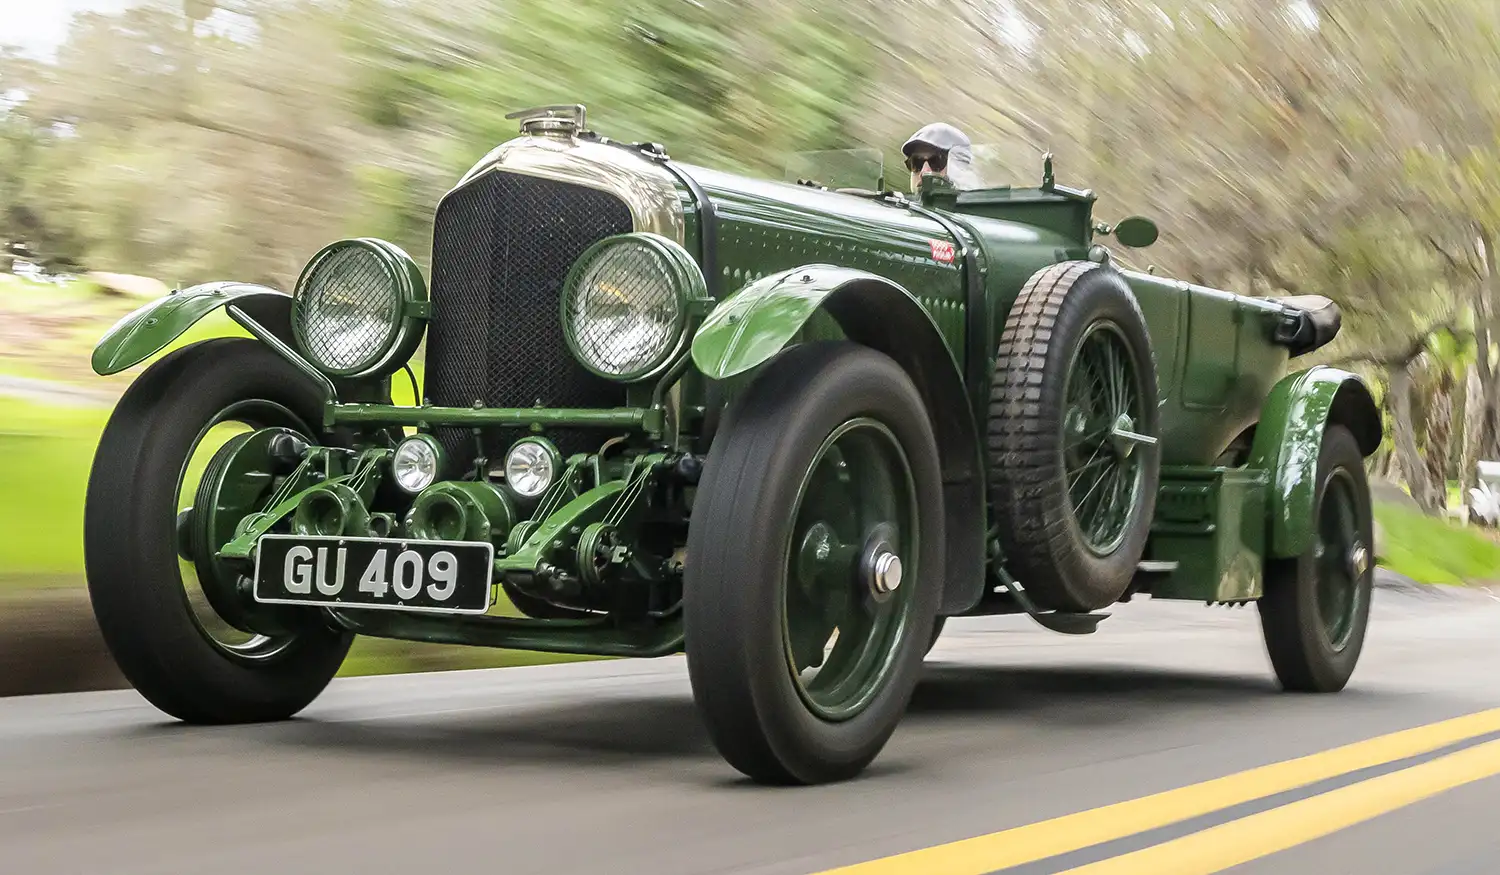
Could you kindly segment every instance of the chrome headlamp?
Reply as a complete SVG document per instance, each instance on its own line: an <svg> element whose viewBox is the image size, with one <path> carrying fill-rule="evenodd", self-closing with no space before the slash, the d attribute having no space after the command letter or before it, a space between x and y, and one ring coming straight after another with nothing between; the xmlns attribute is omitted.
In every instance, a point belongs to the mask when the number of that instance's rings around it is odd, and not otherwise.
<svg viewBox="0 0 1500 875"><path fill-rule="evenodd" d="M563 334L580 364L601 377L631 383L657 375L681 354L688 337L688 315L696 302L707 298L705 278L687 250L667 238L646 231L608 237L586 250L572 267L561 295Z"/></svg>
<svg viewBox="0 0 1500 875"><path fill-rule="evenodd" d="M337 241L320 251L307 263L295 287L291 321L294 337L300 349L317 368L333 376L349 378L384 376L404 364L420 341L430 309L426 285L414 260L396 245L381 240L362 238Z"/></svg>
<svg viewBox="0 0 1500 875"><path fill-rule="evenodd" d="M504 477L509 488L521 499L536 499L544 493L561 473L563 461L559 452L551 442L542 437L526 437L515 442L507 451L504 462Z"/></svg>
<svg viewBox="0 0 1500 875"><path fill-rule="evenodd" d="M403 439L394 452L391 463L393 477L400 488L409 494L417 494L428 488L437 479L444 465L444 451L436 439L427 434L420 433Z"/></svg>

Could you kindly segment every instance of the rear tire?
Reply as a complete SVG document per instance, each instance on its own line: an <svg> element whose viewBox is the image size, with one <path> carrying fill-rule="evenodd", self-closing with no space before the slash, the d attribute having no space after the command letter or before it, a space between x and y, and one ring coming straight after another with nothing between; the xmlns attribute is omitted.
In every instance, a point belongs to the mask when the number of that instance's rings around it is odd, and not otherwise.
<svg viewBox="0 0 1500 875"><path fill-rule="evenodd" d="M694 696L715 746L730 764L759 783L810 784L848 779L876 758L902 717L920 672L943 588L944 534L936 440L920 395L908 375L887 355L850 342L819 343L794 346L769 362L729 409L704 468L690 525L684 587L685 650ZM899 585L879 594L875 567L887 544L901 561ZM820 673L809 681L804 674L815 665Z"/></svg>
<svg viewBox="0 0 1500 875"><path fill-rule="evenodd" d="M1314 529L1309 547L1297 558L1266 560L1264 596L1257 602L1267 651L1281 685L1285 691L1328 693L1342 690L1355 669L1365 639L1373 586L1373 518L1367 478L1358 442L1346 426L1331 423L1325 431L1319 455L1313 511Z"/></svg>
<svg viewBox="0 0 1500 875"><path fill-rule="evenodd" d="M242 421L253 427L288 426L316 441L312 425L321 421L321 397L302 374L259 342L241 338L207 340L172 352L145 370L126 391L103 432L91 470L86 499L84 538L87 585L96 618L108 649L128 681L155 707L185 722L210 724L256 722L288 718L308 705L335 676L352 642L353 634L328 626L317 611L298 609L278 612L278 619L291 618L292 631L256 649L234 650L212 639L188 600L179 564L176 517L185 466L207 425L227 410L251 410Z"/></svg>

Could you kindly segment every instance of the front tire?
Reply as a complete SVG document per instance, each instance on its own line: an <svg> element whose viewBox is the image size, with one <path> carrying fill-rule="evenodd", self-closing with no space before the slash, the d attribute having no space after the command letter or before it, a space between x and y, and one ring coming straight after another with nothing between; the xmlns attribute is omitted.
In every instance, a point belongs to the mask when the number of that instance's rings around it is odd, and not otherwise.
<svg viewBox="0 0 1500 875"><path fill-rule="evenodd" d="M245 642L225 641L210 626L244 626L244 616L203 616L195 610L182 574L196 564L180 560L177 520L190 460L211 429L234 421L253 428L285 427L315 441L312 424L321 421L321 398L306 378L272 351L253 339L212 339L176 350L146 369L125 392L102 435L91 470L86 499L84 538L87 585L96 618L108 649L128 681L158 709L185 722L212 724L283 720L304 708L325 688L339 668L351 644L353 634L327 626L315 611L292 609L274 612L280 635L255 635ZM200 551L196 567L201 582L210 572Z"/></svg>
<svg viewBox="0 0 1500 875"><path fill-rule="evenodd" d="M1344 689L1361 653L1368 623L1373 583L1373 517L1366 473L1358 443L1347 427L1335 423L1326 428L1319 455L1313 513L1314 529L1311 542L1299 557L1266 561L1264 597L1257 602L1268 654L1282 686L1286 691L1328 693Z"/></svg>
<svg viewBox="0 0 1500 875"><path fill-rule="evenodd" d="M924 651L924 656L928 654L938 641L945 626L946 617L939 616L935 619L929 639L929 643Z"/></svg>
<svg viewBox="0 0 1500 875"><path fill-rule="evenodd" d="M796 345L770 362L730 408L703 471L689 531L684 592L685 649L694 696L714 744L730 764L759 783L810 784L847 779L859 773L878 755L905 712L931 637L942 588L944 534L936 440L920 395L908 375L887 355L851 342ZM880 557L897 556L899 567Z"/></svg>

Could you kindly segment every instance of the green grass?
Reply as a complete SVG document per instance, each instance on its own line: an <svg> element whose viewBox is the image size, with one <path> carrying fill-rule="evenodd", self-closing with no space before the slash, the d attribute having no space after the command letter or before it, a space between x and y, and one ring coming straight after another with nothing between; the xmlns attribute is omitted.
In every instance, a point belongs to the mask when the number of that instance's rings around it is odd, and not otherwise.
<svg viewBox="0 0 1500 875"><path fill-rule="evenodd" d="M74 305L96 305L106 299L92 283L80 280L57 283L37 282L11 274L0 273L0 295L4 296L6 308L12 310L22 308L39 312L54 308L59 303Z"/></svg>
<svg viewBox="0 0 1500 875"><path fill-rule="evenodd" d="M4 579L81 573L83 503L89 469L108 410L104 408L50 406L0 396L0 459L4 460L8 480L6 501L0 502L0 574Z"/></svg>
<svg viewBox="0 0 1500 875"><path fill-rule="evenodd" d="M1379 564L1419 582L1433 584L1463 584L1476 581L1500 579L1500 543L1475 530L1444 519L1429 516L1408 508L1386 503L1377 503L1374 509L1376 518L1382 528L1383 541L1380 546Z"/></svg>

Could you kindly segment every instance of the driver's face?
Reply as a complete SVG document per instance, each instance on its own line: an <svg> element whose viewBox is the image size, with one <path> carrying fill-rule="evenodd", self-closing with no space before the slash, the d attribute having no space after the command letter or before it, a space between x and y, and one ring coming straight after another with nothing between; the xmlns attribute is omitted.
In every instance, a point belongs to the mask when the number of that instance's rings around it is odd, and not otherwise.
<svg viewBox="0 0 1500 875"><path fill-rule="evenodd" d="M911 189L914 193L920 186L922 177L931 174L947 177L947 151L916 149L907 159L906 163L911 173Z"/></svg>

